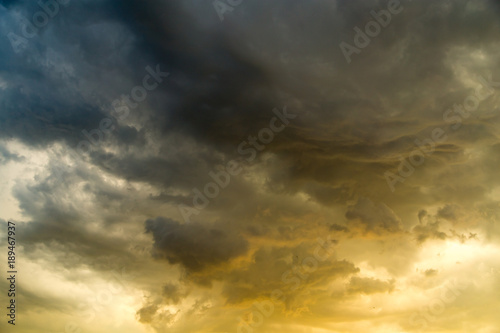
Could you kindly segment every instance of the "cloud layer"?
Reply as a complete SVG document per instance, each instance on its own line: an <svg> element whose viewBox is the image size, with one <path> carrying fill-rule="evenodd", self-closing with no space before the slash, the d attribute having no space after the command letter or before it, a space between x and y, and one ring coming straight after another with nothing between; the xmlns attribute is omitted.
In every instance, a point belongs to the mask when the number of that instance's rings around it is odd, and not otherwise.
<svg viewBox="0 0 500 333"><path fill-rule="evenodd" d="M238 332L250 329L262 332L417 332L422 329L444 332L496 332L499 276L498 272L500 200L498 165L500 158L500 82L499 5L493 1L400 1L401 11L375 35L347 62L340 43L355 45L360 33L395 1L263 1L223 1L222 22L212 1L140 1L92 0L57 2L57 13L37 28L33 19L43 8L33 1L0 1L0 154L2 226L10 219L18 223L21 279L20 292L22 332L63 331L74 327L94 332ZM456 276L464 286L452 302L443 301L442 293ZM242 169L226 184L212 175L225 173L233 162ZM273 117L285 128L269 135ZM297 117L282 119L275 114L285 109ZM188 222L179 207L192 209ZM205 188L213 183L219 193L212 195Z"/></svg>

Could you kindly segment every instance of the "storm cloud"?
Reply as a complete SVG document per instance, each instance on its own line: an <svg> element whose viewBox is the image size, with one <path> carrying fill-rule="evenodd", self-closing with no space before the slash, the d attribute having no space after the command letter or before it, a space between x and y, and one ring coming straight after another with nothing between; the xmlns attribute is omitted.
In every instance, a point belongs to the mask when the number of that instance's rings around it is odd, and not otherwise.
<svg viewBox="0 0 500 333"><path fill-rule="evenodd" d="M341 332L418 332L421 328L409 319L427 309L454 276L472 284L431 323L422 319L430 329L451 331L492 332L498 327L496 288L499 282L500 198L498 166L500 162L500 44L500 7L496 1L262 0L225 1L51 0L0 1L0 202L2 231L10 219L18 226L20 266L20 332L64 331L68 326L95 332L233 332L250 328L264 332L336 331ZM296 115L268 142L257 134L269 126L277 108ZM242 168L227 184L219 185L212 174L226 172L231 160ZM207 197L202 191L210 182L219 186L218 194ZM342 42L358 49L346 59ZM190 221L185 221L180 206L192 208ZM244 149L254 149L256 158L249 159ZM399 10L383 22L391 7ZM366 31L377 24L380 32Z"/></svg>

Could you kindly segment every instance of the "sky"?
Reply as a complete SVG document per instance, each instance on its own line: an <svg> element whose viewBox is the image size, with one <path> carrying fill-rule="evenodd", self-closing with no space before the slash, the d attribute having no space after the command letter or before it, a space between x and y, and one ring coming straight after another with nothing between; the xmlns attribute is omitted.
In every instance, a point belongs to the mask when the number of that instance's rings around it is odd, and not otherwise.
<svg viewBox="0 0 500 333"><path fill-rule="evenodd" d="M0 219L2 332L31 333L361 333L500 333L500 278L500 26L498 1L480 0L205 0L2 0L0 6ZM15 223L16 261L15 325L9 324L8 236L8 221Z"/></svg>

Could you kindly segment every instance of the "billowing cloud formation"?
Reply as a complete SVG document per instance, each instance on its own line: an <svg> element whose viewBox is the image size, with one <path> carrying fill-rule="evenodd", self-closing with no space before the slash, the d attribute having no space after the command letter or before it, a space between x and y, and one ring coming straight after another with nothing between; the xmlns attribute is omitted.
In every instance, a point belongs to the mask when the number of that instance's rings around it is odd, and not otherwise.
<svg viewBox="0 0 500 333"><path fill-rule="evenodd" d="M248 243L244 238L228 234L223 230L212 228L208 228L199 223L187 224L182 224L167 218L159 218L152 220L147 220L145 223L146 232L153 234L154 244L155 256L166 258L170 263L174 264L179 263L189 270L197 271L202 270L209 266L216 265L227 262L231 259L244 254L248 248Z"/></svg>
<svg viewBox="0 0 500 333"><path fill-rule="evenodd" d="M500 238L500 138L500 85L499 4L492 0L353 1L227 0L215 1L7 0L0 2L0 194L2 231L9 218L17 223L23 279L19 279L20 333L45 331L140 332L233 332L244 331L279 332L391 332L446 331L495 332L497 326ZM231 161L237 161L242 171L204 200L200 194ZM451 303L441 296L454 276L469 284ZM268 134L275 108L295 114L282 128ZM187 222L179 210L180 204L197 210ZM355 48L348 62L340 46L343 41Z"/></svg>

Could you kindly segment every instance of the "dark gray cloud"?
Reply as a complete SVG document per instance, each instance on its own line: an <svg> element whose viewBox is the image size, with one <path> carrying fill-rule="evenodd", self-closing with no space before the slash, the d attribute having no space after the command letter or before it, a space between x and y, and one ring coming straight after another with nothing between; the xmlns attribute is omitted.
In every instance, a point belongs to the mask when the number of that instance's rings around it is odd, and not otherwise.
<svg viewBox="0 0 500 333"><path fill-rule="evenodd" d="M354 26L361 26L370 19L369 10L384 6L376 0L353 4L320 1L306 5L299 1L292 4L282 1L266 4L266 14L261 12L262 3L245 4L233 15L240 21L235 31L220 23L211 4L188 1L183 4L130 1L87 1L69 5L49 23L44 33L29 42L40 44L38 59L29 53L15 57L6 39L4 52L10 68L19 68L18 73L7 90L3 114L4 135L38 146L64 140L72 149L84 137L80 130L97 128L100 120L109 115L110 103L143 79L145 65L160 63L172 72L171 78L134 111L130 118L134 126L123 124L100 146L94 148L93 163L120 177L147 182L158 186L187 188L199 181L186 176L203 174L195 163L163 162L156 152L167 153L172 143L168 138L177 132L180 138L194 139L217 151L234 156L239 142L265 125L273 107L288 104L303 114L287 132L277 138L267 150L279 155L284 163L280 173L269 177L273 189L284 187L290 192L306 191L324 205L342 204L358 195L368 196L370 187L385 185L381 176L385 170L398 166L394 154L405 155L414 148L414 139L422 137L446 107L462 97L466 90L454 77L447 50L454 45L477 47L469 31L476 29L481 31L482 40L494 40L497 22L487 19L477 20L476 14L459 1L450 6L429 1L405 5L405 10L365 49L352 65L347 65L337 44L342 40L351 42ZM487 128L467 129L471 123L455 134L465 136L463 140L454 139L455 149L438 148L428 163L444 159L453 162L464 150L463 144L474 133L486 140L492 138ZM411 106L423 98L405 93L417 88L434 104L432 111L419 101L416 112ZM221 161L204 154L194 154L193 159L204 161L210 168ZM49 60L67 64L65 72L55 75L51 70ZM155 152L154 157L139 156L139 146ZM372 61L388 68L382 72L371 65ZM388 204L395 199L384 193L381 198ZM408 55L404 62L395 57L401 52ZM110 145L120 149L112 152L102 150ZM435 30L425 29L432 21ZM185 25L182 18L188 19L193 24ZM477 74L483 74L486 70L478 67ZM495 13L480 12L489 18ZM12 101L22 101L22 108Z"/></svg>
<svg viewBox="0 0 500 333"><path fill-rule="evenodd" d="M165 203L189 203L190 194L168 192L174 190L188 191L206 183L208 171L235 155L239 142L266 125L273 107L286 104L301 116L265 150L276 155L277 164L269 166L266 177L270 192L291 194L305 192L321 204L329 207L355 201L346 216L350 221L360 220L367 228L397 230L397 219L380 206L363 205L362 197L373 198L373 187L385 188L384 171L398 166L397 154L404 156L415 148L414 139L426 137L429 130L441 122L442 112L470 91L458 77L456 63L467 71L483 75L494 68L473 61L472 51L480 51L494 59L498 21L494 19L499 5L468 7L466 0L448 4L425 1L405 5L406 9L348 66L337 44L343 40L351 42L354 26L361 26L370 19L369 10L385 6L376 0L358 3L318 1L311 3L277 1L272 3L253 2L238 8L222 25L211 4L188 1L182 4L133 1L87 1L70 3L36 36L28 40L28 49L20 54L15 53L4 34L1 40L2 80L8 83L3 93L0 117L0 135L5 139L19 140L35 148L44 149L56 142L64 143L66 149L74 149L79 141L85 139L80 131L94 129L104 117L110 116L110 103L142 80L145 66L159 63L172 73L171 77L132 112L129 123L119 124L102 145L93 148L90 162L105 172L126 180L148 183L161 189L164 194L150 197ZM491 113L490 123L464 123L460 131L450 132L448 143L437 147L435 152L400 189L401 198L411 197L420 202L435 200L444 204L467 201L471 192L478 201L490 190L487 186L465 181L462 176L469 171L459 166L470 143L493 142L497 119ZM37 6L18 1L6 3L1 15L12 25L2 29L21 34L20 25L13 15L14 8L27 17ZM77 213L62 209L48 199L44 212L34 213L75 222ZM493 171L498 155L497 143L490 143L491 153L484 157L488 170ZM392 207L402 200L381 189L377 194L387 207ZM32 198L17 192L24 210L30 210ZM430 187L431 195L425 198L418 188ZM458 165L454 170L444 167L445 163ZM481 39L470 38L480 31ZM235 193L230 189L222 197ZM222 212L226 207L214 205ZM412 225L404 219L402 225Z"/></svg>
<svg viewBox="0 0 500 333"><path fill-rule="evenodd" d="M226 230L207 226L198 223L186 224L181 224L171 219L159 217L145 221L145 231L152 234L154 242L154 255L159 258L165 258L170 264L175 264L179 263L187 269L191 271L199 271L214 266L227 263L234 258L244 254L248 249L248 243L243 237L230 233Z"/></svg>

